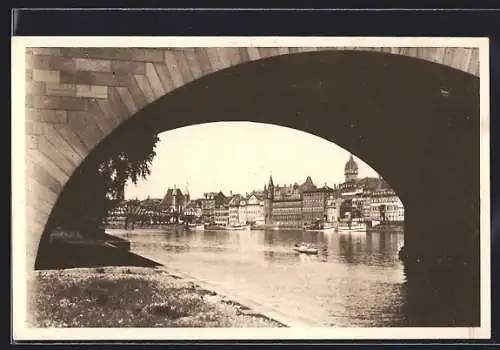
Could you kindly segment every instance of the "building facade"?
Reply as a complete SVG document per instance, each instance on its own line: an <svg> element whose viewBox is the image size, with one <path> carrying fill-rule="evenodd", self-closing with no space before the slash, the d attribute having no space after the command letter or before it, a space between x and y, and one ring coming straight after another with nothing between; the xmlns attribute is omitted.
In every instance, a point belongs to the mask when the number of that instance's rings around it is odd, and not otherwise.
<svg viewBox="0 0 500 350"><path fill-rule="evenodd" d="M179 214L183 213L188 201L187 197L183 194L181 190L175 187L173 188L168 188L166 193L160 204L161 207L168 209L171 213L175 213Z"/></svg>
<svg viewBox="0 0 500 350"><path fill-rule="evenodd" d="M302 194L302 215L303 225L306 226L311 225L317 222L322 222L327 221L327 213L326 211L327 199L330 193L333 193L333 189L328 187L326 184L323 188L305 191Z"/></svg>
<svg viewBox="0 0 500 350"><path fill-rule="evenodd" d="M404 206L396 194L381 177L372 177L358 178L358 165L351 154L344 167L345 182L338 185L317 187L309 175L302 184L295 183L284 185L275 184L271 175L263 191L253 191L244 195L230 195L226 197L221 191L204 193L202 198L191 201L186 187L185 195L179 188L168 189L163 199L148 199L140 202L140 212L133 215L146 223L180 222L185 219L191 222L214 224L219 226L251 224L275 227L301 228L309 225L313 225L319 221L333 223L347 217L368 221L377 221L404 222ZM111 211L108 217L108 222L121 221L133 214L126 213L126 208L119 207Z"/></svg>
<svg viewBox="0 0 500 350"><path fill-rule="evenodd" d="M274 200L272 203L271 224L281 227L303 227L302 212L302 199L285 199L283 200Z"/></svg>
<svg viewBox="0 0 500 350"><path fill-rule="evenodd" d="M316 189L316 187L313 183L311 178L308 176L306 180L302 185L298 185L297 183L283 186L274 185L271 175L267 188L265 186L265 199L264 203L265 219L264 221L266 225L269 225L281 227L303 227L302 196L302 191L312 191Z"/></svg>
<svg viewBox="0 0 500 350"><path fill-rule="evenodd" d="M203 198L201 200L201 204L202 214L204 219L209 222L215 222L215 210L219 207L224 204L226 197L221 191L217 192L211 192L205 193Z"/></svg>
<svg viewBox="0 0 500 350"><path fill-rule="evenodd" d="M247 223L259 225L263 225L265 222L265 209L264 196L259 193L251 193L246 201L246 219Z"/></svg>
<svg viewBox="0 0 500 350"><path fill-rule="evenodd" d="M223 203L215 208L214 213L214 224L218 226L227 226L229 223L229 207L227 204Z"/></svg>
<svg viewBox="0 0 500 350"><path fill-rule="evenodd" d="M404 206L400 199L393 190L381 190L373 193L371 199L371 220L375 221L384 222L390 222L399 223L404 222Z"/></svg>
<svg viewBox="0 0 500 350"><path fill-rule="evenodd" d="M328 194L326 201L326 221L331 223L338 222L340 218L340 208L342 201L342 200L338 195L337 193L333 192L332 192Z"/></svg>

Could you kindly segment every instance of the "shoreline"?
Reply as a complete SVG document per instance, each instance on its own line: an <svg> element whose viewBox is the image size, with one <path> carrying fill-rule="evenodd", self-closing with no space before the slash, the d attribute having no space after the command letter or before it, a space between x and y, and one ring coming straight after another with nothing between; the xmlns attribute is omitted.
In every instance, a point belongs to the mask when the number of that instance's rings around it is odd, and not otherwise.
<svg viewBox="0 0 500 350"><path fill-rule="evenodd" d="M37 269L32 277L32 283L28 287L31 293L30 300L35 302L31 314L36 316L46 312L45 316L38 317L38 323L51 325L55 322L63 327L72 321L62 321L65 317L66 308L50 310L45 305L58 305L61 301L69 298L73 299L73 307L77 308L86 303L88 310L81 310L77 317L85 319L87 313L98 306L92 304L88 305L88 298L79 294L78 290L87 288L85 284L88 279L97 279L106 285L111 283L118 277L129 278L130 271L134 271L132 284L137 283L148 283L152 274L159 274L165 281L156 280L156 284L168 283L181 286L166 288L171 292L176 293L189 285L192 293L201 295L205 303L207 294L213 299L207 304L200 303L199 307L207 307L211 305L214 309L219 310L218 317L231 327L236 327L230 324L241 322L247 327L281 327L288 327L295 322L270 312L260 305L223 291L212 283L206 282L166 266L143 254L136 254L123 247L118 247L98 241L94 242L78 241L57 241L51 243L50 250L41 260ZM56 296L64 294L65 284L75 291L75 296L68 295L61 299ZM122 300L128 300L128 294L116 298L118 303ZM147 287L144 292L149 295L153 292L154 287ZM128 313L130 305L121 305ZM112 316L116 310L108 310ZM121 288L127 288L126 282ZM251 317L252 321L246 320ZM207 323L216 322L212 320Z"/></svg>
<svg viewBox="0 0 500 350"><path fill-rule="evenodd" d="M37 270L30 277L29 289L32 296L30 300L29 326L40 328L51 327L63 328L70 327L230 327L268 327L281 328L289 326L234 299L193 282L176 272L172 273L162 265L154 267L112 266L89 268L71 268L52 270Z"/></svg>
<svg viewBox="0 0 500 350"><path fill-rule="evenodd" d="M177 269L163 267L162 265L157 268L161 269L165 268L172 275L193 283L204 289L212 290L217 294L225 297L240 305L242 305L273 321L281 324L286 327L300 328L319 327L323 327L320 321L311 319L303 316L297 316L293 317L278 310L257 302L241 295L236 292L230 291L215 283L204 280Z"/></svg>

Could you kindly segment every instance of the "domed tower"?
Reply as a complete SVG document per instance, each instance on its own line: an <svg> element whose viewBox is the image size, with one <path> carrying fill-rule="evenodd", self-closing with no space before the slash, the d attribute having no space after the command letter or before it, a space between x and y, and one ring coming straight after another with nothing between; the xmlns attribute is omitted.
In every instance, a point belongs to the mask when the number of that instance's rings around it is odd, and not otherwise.
<svg viewBox="0 0 500 350"><path fill-rule="evenodd" d="M274 186L272 178L272 176L270 176L269 181L267 188L266 195L264 202L265 220L265 224L272 224L272 208L274 197Z"/></svg>
<svg viewBox="0 0 500 350"><path fill-rule="evenodd" d="M345 166L345 181L348 182L353 182L357 180L358 172L358 166L356 162L354 160L352 155L351 153L350 157Z"/></svg>

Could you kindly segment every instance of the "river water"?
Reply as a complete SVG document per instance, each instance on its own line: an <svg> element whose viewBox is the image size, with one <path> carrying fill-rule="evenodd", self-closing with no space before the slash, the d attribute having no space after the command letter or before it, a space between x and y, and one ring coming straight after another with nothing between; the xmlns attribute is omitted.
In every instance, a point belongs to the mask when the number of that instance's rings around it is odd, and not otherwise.
<svg viewBox="0 0 500 350"><path fill-rule="evenodd" d="M399 326L406 324L404 309L406 301L404 287L405 278L402 264L398 259L397 253L403 244L403 233L359 233L349 234L314 232L298 230L207 231L107 230L111 234L130 240L132 252L149 257L162 264L184 272L194 277L219 284L228 290L289 315L305 315L319 326L338 327L378 327ZM307 255L294 252L293 245L298 242L314 243L319 249L319 255Z"/></svg>

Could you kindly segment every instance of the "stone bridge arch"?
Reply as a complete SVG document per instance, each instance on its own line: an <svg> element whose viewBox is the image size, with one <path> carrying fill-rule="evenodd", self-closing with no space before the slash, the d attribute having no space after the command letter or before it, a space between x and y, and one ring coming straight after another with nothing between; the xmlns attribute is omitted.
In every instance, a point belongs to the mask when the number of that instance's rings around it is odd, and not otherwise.
<svg viewBox="0 0 500 350"><path fill-rule="evenodd" d="M158 49L154 48L53 48L28 48L26 52L26 186L27 190L26 209L28 268L33 268L38 244L48 218L65 184L79 165L98 144L132 116L139 118L158 113L162 108L174 113L170 119L166 119L165 130L196 123L215 121L219 118L215 109L207 110L205 115L187 122L182 118L190 113L187 101L192 93L203 100L201 105L208 105L214 94L203 94L205 83L222 89L217 94L240 96L228 82L232 73L245 75L249 91L257 92L259 84L272 84L277 75L260 76L265 82L249 79L252 69L245 73L227 68L253 61L269 63L253 65L255 73L261 69L269 74L269 65L278 69L271 57L278 56L285 58L305 57L289 64L286 69L299 69L306 59L331 68L333 63L344 64L352 59L358 60L355 65L358 73L365 68L367 51L380 51L371 55L382 70L386 56L395 62L396 58L413 57L419 60L403 58L407 68L416 63L428 70L426 84L444 84L444 89L451 87L453 102L462 99L461 110L453 109L452 114L460 113L459 123L454 131L465 135L467 127L478 120L478 102L474 99L479 71L478 50L471 48L203 48ZM363 159L370 160L374 155L366 150L366 144L376 140L365 138L356 144L349 135L335 132L331 135L319 132L321 122L317 119L297 123L297 119L287 122L283 115L272 107L267 113L249 119L288 126L310 132L342 145ZM390 177L390 156L396 162L404 161L392 153L378 169L404 198L416 198L416 191L425 191L425 185L432 186L433 178L427 176L419 181L415 191L406 192L398 180ZM450 119L445 117L433 132L425 129L431 123L427 119L418 129L434 142ZM348 118L338 130L354 129L367 135L367 129L362 129L358 119ZM422 167L423 155L413 151L414 161L405 163L407 173L415 170L416 164ZM430 211L419 208L422 200L413 206L414 220L420 220ZM477 178L472 170L461 175L460 180L471 177L464 185L473 184L471 191L476 188ZM457 149L464 150L474 144L476 136L467 134L463 142ZM312 91L321 92L312 79L306 79L304 87ZM392 140L378 143L379 152L389 152ZM293 89L293 80L287 81L287 70L281 69L281 85L285 82ZM231 110L232 103L243 102L241 98L226 101L226 109ZM432 101L442 98L439 92L433 91ZM294 107L310 112L296 100ZM448 203L443 199L432 207L437 208ZM417 86L414 94L421 94L423 85ZM243 119L249 115L234 115L235 120ZM343 113L348 106L343 106L335 112ZM471 117L465 120L463 108L469 108L465 113ZM316 71L311 77L318 78L322 75ZM180 88L189 83L189 92ZM424 166L428 171L432 171L433 164ZM410 89L411 78L404 87ZM269 98L260 102L272 103ZM399 68L398 72L404 75L405 71ZM474 157L466 152L465 158ZM408 79L411 74L399 78ZM303 78L309 73L304 71ZM361 52L348 53L352 50Z"/></svg>

